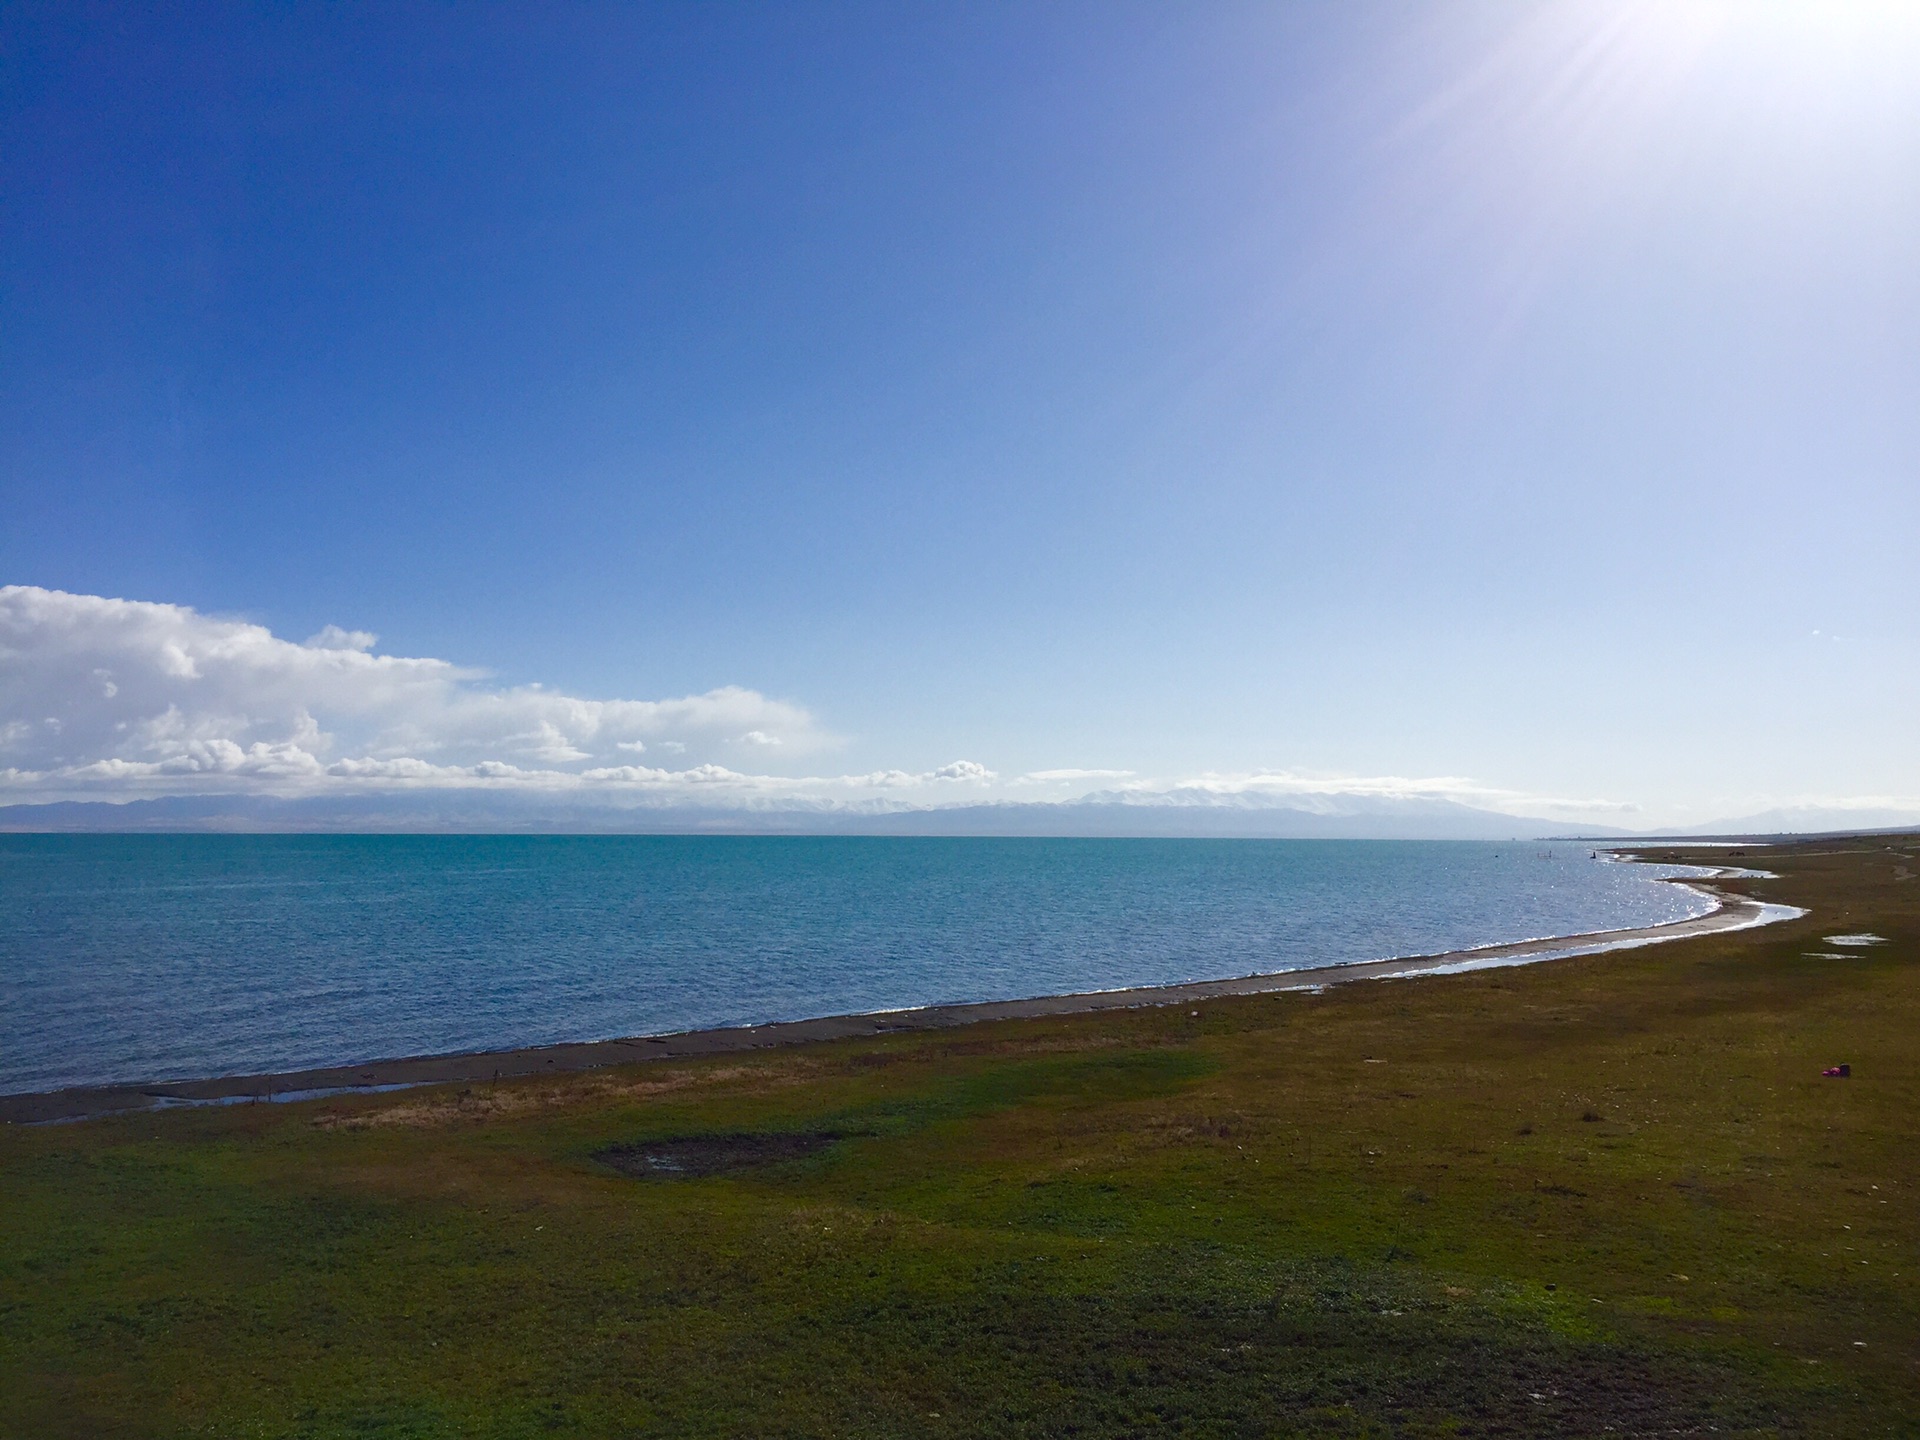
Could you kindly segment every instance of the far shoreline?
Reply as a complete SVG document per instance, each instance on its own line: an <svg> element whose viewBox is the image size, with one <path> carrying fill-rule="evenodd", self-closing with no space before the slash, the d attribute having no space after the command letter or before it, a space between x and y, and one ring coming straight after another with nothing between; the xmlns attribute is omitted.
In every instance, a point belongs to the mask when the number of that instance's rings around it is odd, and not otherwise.
<svg viewBox="0 0 1920 1440"><path fill-rule="evenodd" d="M1760 926L1805 913L1717 890L1709 881L1731 877L1728 867L1701 866L1706 875L1661 880L1705 896L1714 906L1704 914L1659 925L1541 938L1427 955L1328 964L1231 978L991 1001L964 1002L653 1035L448 1054L399 1057L338 1066L192 1080L75 1087L46 1092L0 1095L0 1124L49 1124L180 1107L256 1102L281 1102L449 1083L479 1083L585 1071L652 1060L681 1059L1006 1020L1187 1004L1220 998L1316 989L1363 980L1386 980L1535 963ZM1615 857L1630 863L1639 857L1621 852Z"/></svg>

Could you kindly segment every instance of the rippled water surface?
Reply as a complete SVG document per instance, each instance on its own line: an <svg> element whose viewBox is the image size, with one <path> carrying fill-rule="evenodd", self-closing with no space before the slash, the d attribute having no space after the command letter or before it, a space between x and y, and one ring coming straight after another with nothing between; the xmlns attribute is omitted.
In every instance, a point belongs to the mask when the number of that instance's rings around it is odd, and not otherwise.
<svg viewBox="0 0 1920 1440"><path fill-rule="evenodd" d="M0 836L0 1093L107 1082L284 1070L399 1055L496 1048L911 1006L1233 976L1653 923L1703 912L1707 904L1644 867L1595 861L1584 846L1437 842L663 837L14 836Z"/></svg>

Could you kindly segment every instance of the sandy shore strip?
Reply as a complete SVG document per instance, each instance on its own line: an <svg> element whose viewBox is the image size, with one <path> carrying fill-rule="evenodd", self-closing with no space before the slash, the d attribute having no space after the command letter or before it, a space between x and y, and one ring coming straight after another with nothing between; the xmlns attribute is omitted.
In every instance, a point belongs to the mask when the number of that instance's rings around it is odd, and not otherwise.
<svg viewBox="0 0 1920 1440"><path fill-rule="evenodd" d="M988 1021L1192 1003L1217 998L1300 990L1364 980L1391 979L1539 962L1759 926L1799 916L1804 911L1720 892L1692 877L1674 881L1709 897L1717 908L1704 915L1662 925L1502 944L1435 955L1336 964L1224 979L998 1001L969 1002L660 1035L469 1053L409 1057L280 1073L158 1083L80 1087L35 1094L0 1095L0 1124L53 1123L186 1105L295 1101L343 1093L365 1093L443 1083L469 1083L567 1073L650 1060L696 1057L854 1037L953 1027Z"/></svg>

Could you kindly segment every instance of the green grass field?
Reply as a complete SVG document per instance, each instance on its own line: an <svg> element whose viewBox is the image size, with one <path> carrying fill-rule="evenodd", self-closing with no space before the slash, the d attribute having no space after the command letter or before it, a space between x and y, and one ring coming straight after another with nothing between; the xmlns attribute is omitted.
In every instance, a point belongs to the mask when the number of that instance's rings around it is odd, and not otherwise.
<svg viewBox="0 0 1920 1440"><path fill-rule="evenodd" d="M151 1114L0 1132L0 1432L16 1436L935 1436L1920 1435L1920 892L1913 843L1876 838L1765 851L1782 879L1741 888L1814 909L1805 921L1586 959L1165 1009L989 1025L464 1089ZM831 1135L807 1152L749 1138L697 1152L751 1163L725 1173L670 1180L623 1172L600 1153L672 1136ZM1820 935L1863 929L1893 943L1825 960Z"/></svg>

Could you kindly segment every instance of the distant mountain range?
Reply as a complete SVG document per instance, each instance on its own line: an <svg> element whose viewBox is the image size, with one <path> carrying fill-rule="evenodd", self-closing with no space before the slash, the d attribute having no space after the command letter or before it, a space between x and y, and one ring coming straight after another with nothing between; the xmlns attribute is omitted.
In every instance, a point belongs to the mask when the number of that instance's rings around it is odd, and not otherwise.
<svg viewBox="0 0 1920 1440"><path fill-rule="evenodd" d="M870 835L1515 840L1549 837L1612 839L1680 835L1752 835L1890 829L1920 824L1920 816L1890 810L1780 809L1677 830L1639 831L1504 814L1439 798L1345 794L1278 795L1216 792L1196 787L1154 792L1103 792L1064 802L994 802L969 805L882 809L772 804L754 808L647 807L480 790L460 790L288 798L253 795L166 797L116 803L91 801L0 806L0 832L230 832L866 834Z"/></svg>
<svg viewBox="0 0 1920 1440"><path fill-rule="evenodd" d="M1195 790L1141 793L1105 793L1065 802L994 802L971 805L882 809L792 806L710 808L626 806L477 790L289 798L258 796L168 797L121 802L64 802L0 807L0 831L113 832L202 831L672 833L804 833L811 834L1463 839L1517 839L1547 835L1610 836L1621 832L1502 814L1443 799L1357 795L1261 796Z"/></svg>
<svg viewBox="0 0 1920 1440"><path fill-rule="evenodd" d="M1268 796L1171 791L1141 796L1092 795L1079 800L1050 803L998 803L909 811L862 817L848 829L874 834L1223 837L1513 840L1552 834L1598 836L1617 833L1596 827L1507 815L1436 798L1357 795Z"/></svg>
<svg viewBox="0 0 1920 1440"><path fill-rule="evenodd" d="M1683 832L1671 829L1653 832L1657 834L1724 835L1732 836L1835 833L1920 829L1920 811L1802 806L1778 808L1692 827Z"/></svg>

